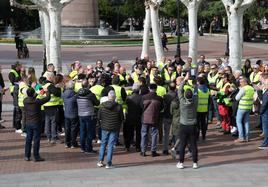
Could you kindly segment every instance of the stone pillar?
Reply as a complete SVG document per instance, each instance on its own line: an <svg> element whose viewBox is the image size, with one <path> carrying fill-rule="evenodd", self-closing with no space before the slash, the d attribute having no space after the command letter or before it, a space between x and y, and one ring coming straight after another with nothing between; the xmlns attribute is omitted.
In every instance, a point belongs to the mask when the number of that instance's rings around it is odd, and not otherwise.
<svg viewBox="0 0 268 187"><path fill-rule="evenodd" d="M89 27L94 28L99 27L99 19L98 4L98 0L73 0L70 4L65 7L62 12L62 26L71 27Z"/></svg>

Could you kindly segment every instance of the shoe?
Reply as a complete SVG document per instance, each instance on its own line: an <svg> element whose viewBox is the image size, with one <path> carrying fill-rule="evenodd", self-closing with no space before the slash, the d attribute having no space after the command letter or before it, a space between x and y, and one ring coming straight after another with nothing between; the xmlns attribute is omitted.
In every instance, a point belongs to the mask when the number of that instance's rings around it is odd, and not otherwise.
<svg viewBox="0 0 268 187"><path fill-rule="evenodd" d="M22 133L21 136L26 138L27 136L27 134L26 133Z"/></svg>
<svg viewBox="0 0 268 187"><path fill-rule="evenodd" d="M65 148L71 148L71 146L67 145L65 145Z"/></svg>
<svg viewBox="0 0 268 187"><path fill-rule="evenodd" d="M144 157L146 157L147 156L145 152L141 152L140 155Z"/></svg>
<svg viewBox="0 0 268 187"><path fill-rule="evenodd" d="M167 155L165 156L169 155L169 154L168 150L163 150L163 155Z"/></svg>
<svg viewBox="0 0 268 187"><path fill-rule="evenodd" d="M97 154L97 151L96 150L93 150L89 151L85 151L85 154Z"/></svg>
<svg viewBox="0 0 268 187"><path fill-rule="evenodd" d="M15 129L15 133L19 133L20 134L24 132L20 129L16 130Z"/></svg>
<svg viewBox="0 0 268 187"><path fill-rule="evenodd" d="M25 157L24 160L26 161L30 161L30 158L29 157Z"/></svg>
<svg viewBox="0 0 268 187"><path fill-rule="evenodd" d="M191 158L192 156L192 154L189 150L185 155L186 158Z"/></svg>
<svg viewBox="0 0 268 187"><path fill-rule="evenodd" d="M112 169L116 168L112 165L106 165L106 167L104 168L108 169Z"/></svg>
<svg viewBox="0 0 268 187"><path fill-rule="evenodd" d="M193 163L193 169L198 169L199 167L197 163Z"/></svg>
<svg viewBox="0 0 268 187"><path fill-rule="evenodd" d="M264 137L264 132L263 132L258 136L260 137Z"/></svg>
<svg viewBox="0 0 268 187"><path fill-rule="evenodd" d="M0 123L4 123L6 121L2 119L1 118Z"/></svg>
<svg viewBox="0 0 268 187"><path fill-rule="evenodd" d="M259 149L264 150L268 149L268 145L262 145L258 146Z"/></svg>
<svg viewBox="0 0 268 187"><path fill-rule="evenodd" d="M184 167L183 163L179 162L178 162L176 166L176 167L180 169L184 169Z"/></svg>
<svg viewBox="0 0 268 187"><path fill-rule="evenodd" d="M65 132L63 132L58 135L60 136L65 136Z"/></svg>
<svg viewBox="0 0 268 187"><path fill-rule="evenodd" d="M71 149L75 149L80 147L77 145L73 146L71 146Z"/></svg>
<svg viewBox="0 0 268 187"><path fill-rule="evenodd" d="M101 140L98 139L97 144L101 144L102 143Z"/></svg>
<svg viewBox="0 0 268 187"><path fill-rule="evenodd" d="M241 139L237 138L239 139L234 140L234 143L244 143L246 141Z"/></svg>
<svg viewBox="0 0 268 187"><path fill-rule="evenodd" d="M212 124L212 120L210 120L209 119L208 124Z"/></svg>
<svg viewBox="0 0 268 187"><path fill-rule="evenodd" d="M176 151L173 147L170 151L172 157L175 161L177 155L176 152Z"/></svg>
<svg viewBox="0 0 268 187"><path fill-rule="evenodd" d="M36 159L34 159L34 162L40 162L45 161L45 159L40 157Z"/></svg>
<svg viewBox="0 0 268 187"><path fill-rule="evenodd" d="M136 152L141 152L141 149L140 148L136 148Z"/></svg>
<svg viewBox="0 0 268 187"><path fill-rule="evenodd" d="M104 167L104 165L102 161L99 161L97 164L98 167Z"/></svg>
<svg viewBox="0 0 268 187"><path fill-rule="evenodd" d="M160 156L161 155L156 152L157 151L152 151L152 152L151 156L154 157Z"/></svg>
<svg viewBox="0 0 268 187"><path fill-rule="evenodd" d="M52 144L56 144L56 140L50 140L50 142L48 143Z"/></svg>

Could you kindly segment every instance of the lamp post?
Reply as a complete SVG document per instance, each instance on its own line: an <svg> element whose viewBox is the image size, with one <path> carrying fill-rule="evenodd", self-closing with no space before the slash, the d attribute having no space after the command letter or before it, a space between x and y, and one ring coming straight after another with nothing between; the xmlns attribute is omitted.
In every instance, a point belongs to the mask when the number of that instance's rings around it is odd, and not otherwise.
<svg viewBox="0 0 268 187"><path fill-rule="evenodd" d="M177 54L180 58L181 57L181 53L180 38L180 9L179 11L180 6L179 3L180 5L180 0L177 0L177 43L176 56Z"/></svg>

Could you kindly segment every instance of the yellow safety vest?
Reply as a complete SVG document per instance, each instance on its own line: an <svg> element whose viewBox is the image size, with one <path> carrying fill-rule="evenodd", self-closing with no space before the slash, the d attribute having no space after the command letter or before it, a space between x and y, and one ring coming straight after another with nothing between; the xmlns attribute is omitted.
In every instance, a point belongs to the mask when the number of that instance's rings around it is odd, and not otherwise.
<svg viewBox="0 0 268 187"><path fill-rule="evenodd" d="M193 93L194 89L192 86L186 84L183 86L183 90L186 91L188 89L192 90Z"/></svg>
<svg viewBox="0 0 268 187"><path fill-rule="evenodd" d="M44 107L55 106L59 105L60 103L60 99L62 98L54 96L54 94L51 94L51 96L50 100L46 103L45 102ZM45 88L47 89L51 84L52 83L47 83L42 87Z"/></svg>
<svg viewBox="0 0 268 187"><path fill-rule="evenodd" d="M253 102L254 88L252 86L248 85L247 85L243 87L245 91L245 95L239 100L239 104L238 107L239 109L248 110L252 110L253 106Z"/></svg>
<svg viewBox="0 0 268 187"><path fill-rule="evenodd" d="M136 72L133 72L131 78L132 76L132 78L134 82L135 83L139 83L139 79L138 81L139 77L139 74L138 76ZM142 77L146 78L144 74L140 75L140 77Z"/></svg>
<svg viewBox="0 0 268 187"><path fill-rule="evenodd" d="M209 91L205 92L204 92L199 89L198 90L198 101L197 112L208 112L208 108L209 96Z"/></svg>
<svg viewBox="0 0 268 187"><path fill-rule="evenodd" d="M70 71L69 77L72 79L76 79L78 74L78 71L74 70L71 72Z"/></svg>
<svg viewBox="0 0 268 187"><path fill-rule="evenodd" d="M116 97L118 104L123 104L123 102L121 94L121 90L122 88L120 86L116 85L111 85L114 89L116 96Z"/></svg>
<svg viewBox="0 0 268 187"><path fill-rule="evenodd" d="M171 76L170 74L169 76L168 70L165 69L164 72L164 77L166 81L169 81L177 79L176 78L176 72L172 72Z"/></svg>
<svg viewBox="0 0 268 187"><path fill-rule="evenodd" d="M220 81L221 82L220 87L220 91L218 91L222 93L223 96L225 93L226 87L230 86L232 85L228 82L223 85L223 83L224 82ZM228 97L226 98L223 99L223 100L226 106L230 106L228 107L232 106L232 103L230 98ZM219 99L216 101L219 102Z"/></svg>
<svg viewBox="0 0 268 187"><path fill-rule="evenodd" d="M78 92L82 87L82 82L80 81L76 81L74 87L74 88L75 93L79 93Z"/></svg>
<svg viewBox="0 0 268 187"><path fill-rule="evenodd" d="M100 85L96 85L92 87L91 86L90 91L95 94L96 98L100 101L102 90L103 92L104 87Z"/></svg>
<svg viewBox="0 0 268 187"><path fill-rule="evenodd" d="M253 71L250 75L250 80L251 84L253 82L259 82L260 80L261 71L260 73L259 71L256 75Z"/></svg>
<svg viewBox="0 0 268 187"><path fill-rule="evenodd" d="M210 85L211 84L216 84L217 80L219 77L218 72L216 75L212 76L212 73L209 73L207 78Z"/></svg>
<svg viewBox="0 0 268 187"><path fill-rule="evenodd" d="M19 85L18 101L18 106L20 107L24 107L24 102L23 104L24 99L28 96L27 95L23 90L25 89L27 90L29 88L27 84L24 82L20 82Z"/></svg>
<svg viewBox="0 0 268 187"><path fill-rule="evenodd" d="M161 97L165 97L163 96L166 95L166 88L162 86L157 86L156 94Z"/></svg>
<svg viewBox="0 0 268 187"><path fill-rule="evenodd" d="M17 79L19 76L18 72L13 69L12 70L11 68L10 73L13 73ZM10 84L9 89L10 93L13 93L14 91L14 86L10 81Z"/></svg>

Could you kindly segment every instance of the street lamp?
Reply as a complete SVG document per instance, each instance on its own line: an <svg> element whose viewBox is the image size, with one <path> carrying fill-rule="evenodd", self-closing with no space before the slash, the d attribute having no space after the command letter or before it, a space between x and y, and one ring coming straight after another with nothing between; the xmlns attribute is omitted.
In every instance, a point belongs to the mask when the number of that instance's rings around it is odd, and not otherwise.
<svg viewBox="0 0 268 187"><path fill-rule="evenodd" d="M181 57L181 53L180 38L180 9L179 11L180 5L180 0L177 0L177 43L176 56L177 54L180 58Z"/></svg>

